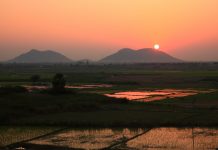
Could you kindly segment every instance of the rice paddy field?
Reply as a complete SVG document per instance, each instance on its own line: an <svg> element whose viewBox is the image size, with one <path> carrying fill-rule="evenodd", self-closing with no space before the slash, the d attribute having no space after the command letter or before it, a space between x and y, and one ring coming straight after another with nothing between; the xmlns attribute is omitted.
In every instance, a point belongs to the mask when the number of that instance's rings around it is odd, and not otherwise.
<svg viewBox="0 0 218 150"><path fill-rule="evenodd" d="M67 64L0 64L0 147L3 149L14 149L18 148L33 149L102 149L106 148L111 149L214 149L218 148L217 144L218 110L218 63L191 63L189 64L146 64L124 65L89 65ZM63 94L48 93L47 91L51 86L52 77L57 73L62 73L67 81L66 86L69 93ZM41 77L37 82L33 82L31 78L34 74Z"/></svg>
<svg viewBox="0 0 218 150"><path fill-rule="evenodd" d="M26 149L64 149L88 149L92 150L97 149L133 149L137 150L146 149L160 149L164 150L173 149L185 149L183 150L192 149L213 149L215 150L218 146L218 128L201 128L197 127L193 128L170 128L162 127L160 128L88 128L84 128L68 129L61 131L57 133L47 135L26 141L26 142L16 144L8 146L8 148L15 149L21 148Z"/></svg>
<svg viewBox="0 0 218 150"><path fill-rule="evenodd" d="M34 138L34 137L38 137L46 134L49 133L53 132L59 129L58 127L26 127L28 126L22 127L15 127L1 126L0 129L0 147L3 147L8 145L14 143L18 142L23 141Z"/></svg>

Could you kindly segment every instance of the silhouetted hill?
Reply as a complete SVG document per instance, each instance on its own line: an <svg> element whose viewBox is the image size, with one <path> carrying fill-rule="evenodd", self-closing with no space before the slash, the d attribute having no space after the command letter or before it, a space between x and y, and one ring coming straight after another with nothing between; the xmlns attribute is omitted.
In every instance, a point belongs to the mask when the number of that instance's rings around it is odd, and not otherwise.
<svg viewBox="0 0 218 150"><path fill-rule="evenodd" d="M120 50L116 53L106 57L99 61L99 62L104 63L157 63L166 63L177 62L181 62L183 61L176 58L175 58L164 52L150 48L146 48L137 50L129 49L130 48L125 48Z"/></svg>
<svg viewBox="0 0 218 150"><path fill-rule="evenodd" d="M64 63L71 62L71 60L65 56L57 52L51 51L52 50L41 51L34 49L30 50L29 52L22 54L19 56L13 59L8 61L8 62L21 63Z"/></svg>

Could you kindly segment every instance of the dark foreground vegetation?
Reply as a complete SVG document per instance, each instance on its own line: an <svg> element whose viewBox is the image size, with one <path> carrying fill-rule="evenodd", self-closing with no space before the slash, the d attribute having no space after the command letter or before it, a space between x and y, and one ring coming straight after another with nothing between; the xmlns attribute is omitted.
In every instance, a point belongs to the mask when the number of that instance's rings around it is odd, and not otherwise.
<svg viewBox="0 0 218 150"><path fill-rule="evenodd" d="M119 99L109 98L102 95L104 93L112 93L116 91L141 90L150 89L176 88L185 89L189 88L206 90L218 88L218 63L190 63L166 64L144 64L122 65L99 65L77 64L2 64L0 67L1 72L0 77L1 84L0 93L0 115L1 125L42 125L81 126L98 126L102 127L109 126L190 126L218 126L218 119L216 119L218 94L217 92L201 94L187 97L148 103L130 102L124 99ZM73 89L65 91L63 88L65 84L69 85L92 84L110 84L114 86L106 88L80 89ZM27 92L21 85L33 85L51 85L52 89L48 90Z"/></svg>
<svg viewBox="0 0 218 150"><path fill-rule="evenodd" d="M171 64L162 63L158 64L137 64L103 65L76 64L0 64L0 85L13 85L36 84L50 84L54 75L57 73L63 73L68 85L69 84L86 84L101 83L120 85L128 86L130 87L135 86L139 88L141 87L154 88L163 88L167 87L172 88L172 87L179 88L218 88L218 63L185 63Z"/></svg>
<svg viewBox="0 0 218 150"><path fill-rule="evenodd" d="M25 128L46 127L46 131L40 129L36 131L40 135L57 129L68 127L148 127L167 126L184 127L203 126L207 127L211 126L218 127L218 119L217 115L218 109L218 63L191 63L189 64L145 64L123 65L106 65L72 64L4 64L0 65L0 134L3 135L3 139L8 136L5 132L11 133L11 129L7 130L8 128L21 127ZM214 89L213 93L203 93L192 96L145 103L129 101L125 99L120 99L110 98L103 95L105 93L112 93L117 91L162 89L166 88L187 89L198 89L203 90ZM70 85L97 84L109 84L113 86L107 87L84 89L63 89L65 84ZM22 85L48 85L51 89L29 91ZM31 134L27 137L33 137L38 134ZM18 133L16 134L20 134L20 129ZM62 73L61 75L56 73Z"/></svg>
<svg viewBox="0 0 218 150"><path fill-rule="evenodd" d="M39 126L48 125L56 126L91 127L124 127L163 126L218 126L218 120L217 116L218 106L218 92L203 94L181 98L176 98L169 100L145 103L135 102L130 102L124 99L119 99L109 98L102 95L90 93L82 93L72 94L56 95L36 93L18 93L1 95L0 102L0 115L1 125L41 125Z"/></svg>

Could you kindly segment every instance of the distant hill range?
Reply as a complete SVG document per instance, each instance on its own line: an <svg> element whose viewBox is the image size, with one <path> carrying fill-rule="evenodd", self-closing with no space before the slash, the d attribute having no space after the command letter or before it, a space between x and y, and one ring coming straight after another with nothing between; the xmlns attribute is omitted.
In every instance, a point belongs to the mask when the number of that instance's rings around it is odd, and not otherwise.
<svg viewBox="0 0 218 150"><path fill-rule="evenodd" d="M95 63L114 63L114 64L119 63L166 63L183 62L183 61L173 57L168 54L161 51L150 48L146 48L137 50L129 49L130 48L125 48L118 51L118 52L104 58L97 62ZM13 63L72 63L72 60L61 54L57 52L50 50L42 51L34 49L33 49L28 52L20 55L13 59L6 62ZM85 59L77 61L78 62L74 62L75 63L79 63L83 64L94 63L96 62Z"/></svg>
<svg viewBox="0 0 218 150"><path fill-rule="evenodd" d="M183 62L183 61L171 56L168 54L164 52L150 48L146 48L137 50L129 49L130 48L125 48L120 50L116 53L106 57L99 61L101 63L170 63L179 62Z"/></svg>
<svg viewBox="0 0 218 150"><path fill-rule="evenodd" d="M72 60L61 54L57 52L51 50L41 51L34 49L30 50L29 52L22 54L19 56L13 59L8 61L8 62L13 63L68 63L72 61Z"/></svg>

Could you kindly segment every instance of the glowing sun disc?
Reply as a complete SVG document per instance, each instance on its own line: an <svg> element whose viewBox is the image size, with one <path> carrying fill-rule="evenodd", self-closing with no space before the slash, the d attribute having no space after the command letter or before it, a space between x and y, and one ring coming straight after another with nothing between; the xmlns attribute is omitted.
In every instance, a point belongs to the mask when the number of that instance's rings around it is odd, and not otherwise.
<svg viewBox="0 0 218 150"><path fill-rule="evenodd" d="M154 47L154 49L158 50L160 48L159 44L155 44Z"/></svg>

